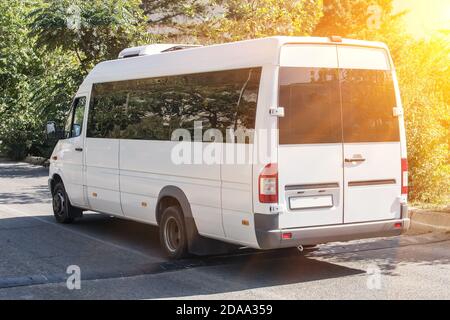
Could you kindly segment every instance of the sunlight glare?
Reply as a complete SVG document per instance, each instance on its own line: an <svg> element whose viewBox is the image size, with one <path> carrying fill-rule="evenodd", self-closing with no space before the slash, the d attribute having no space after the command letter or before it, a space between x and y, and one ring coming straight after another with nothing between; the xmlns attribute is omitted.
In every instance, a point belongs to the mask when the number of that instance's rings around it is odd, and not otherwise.
<svg viewBox="0 0 450 320"><path fill-rule="evenodd" d="M394 12L400 12L404 10L408 11L404 18L405 23L407 28L410 33L415 35L418 37L428 37L437 31L450 31L450 0L394 0Z"/></svg>

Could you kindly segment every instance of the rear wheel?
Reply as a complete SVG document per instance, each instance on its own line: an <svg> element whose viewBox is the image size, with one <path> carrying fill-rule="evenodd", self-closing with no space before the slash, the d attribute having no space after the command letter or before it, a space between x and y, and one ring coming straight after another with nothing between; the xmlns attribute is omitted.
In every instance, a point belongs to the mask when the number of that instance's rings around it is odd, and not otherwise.
<svg viewBox="0 0 450 320"><path fill-rule="evenodd" d="M52 199L53 210L55 218L57 222L67 224L73 222L75 218L82 216L82 210L78 208L72 206L65 190L64 186L62 182L58 182L53 190Z"/></svg>
<svg viewBox="0 0 450 320"><path fill-rule="evenodd" d="M186 256L188 252L186 229L183 216L181 209L175 206L173 206L165 209L162 215L160 226L160 240L163 247L165 251L170 258L177 259L181 258Z"/></svg>

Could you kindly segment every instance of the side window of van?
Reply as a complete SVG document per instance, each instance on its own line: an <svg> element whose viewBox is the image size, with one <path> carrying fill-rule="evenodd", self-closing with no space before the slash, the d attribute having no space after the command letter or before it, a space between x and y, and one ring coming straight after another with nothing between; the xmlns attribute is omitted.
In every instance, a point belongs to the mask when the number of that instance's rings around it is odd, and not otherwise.
<svg viewBox="0 0 450 320"><path fill-rule="evenodd" d="M193 138L194 122L201 121L203 131L210 129L219 129L224 137L228 128L239 129L254 129L255 123L256 108L261 69L250 69L234 70L158 78L131 81L129 102L127 106L127 124L122 133L122 138L131 139L164 140L170 140L172 132L176 129L181 128L189 130Z"/></svg>
<svg viewBox="0 0 450 320"><path fill-rule="evenodd" d="M88 137L158 140L170 140L172 133L175 129L181 128L189 130L193 139L194 121L201 121L203 131L211 128L219 129L224 137L226 129L254 129L255 123L256 109L261 73L261 68L243 69L143 79L98 84L94 85L88 129Z"/></svg>
<svg viewBox="0 0 450 320"><path fill-rule="evenodd" d="M71 137L77 137L81 135L85 110L86 104L86 97L80 97L75 100L73 115L73 121L71 129Z"/></svg>
<svg viewBox="0 0 450 320"><path fill-rule="evenodd" d="M72 106L66 120L64 128L64 138L66 139L70 138L71 134L71 130L73 118L73 104Z"/></svg>
<svg viewBox="0 0 450 320"><path fill-rule="evenodd" d="M169 140L173 130L180 127L180 123L176 118L187 111L182 104L190 102L191 93L187 89L184 77L163 77L161 78L155 78L129 81L129 93L130 95L126 110L126 120L124 125L124 129L121 133L121 138L128 139Z"/></svg>
<svg viewBox="0 0 450 320"><path fill-rule="evenodd" d="M93 84L90 109L89 113L87 133L87 137L100 138L120 138L120 133L125 117L126 107L129 95L126 82L114 82L110 83Z"/></svg>
<svg viewBox="0 0 450 320"><path fill-rule="evenodd" d="M86 97L77 97L74 101L69 115L65 127L65 132L66 138L72 138L77 137L81 135L86 104Z"/></svg>

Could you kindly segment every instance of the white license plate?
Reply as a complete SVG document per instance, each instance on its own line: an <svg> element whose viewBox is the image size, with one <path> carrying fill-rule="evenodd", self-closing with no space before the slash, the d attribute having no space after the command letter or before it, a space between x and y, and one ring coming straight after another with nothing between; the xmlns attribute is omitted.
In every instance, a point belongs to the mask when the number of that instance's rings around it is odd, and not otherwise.
<svg viewBox="0 0 450 320"><path fill-rule="evenodd" d="M332 195L328 195L324 196L313 196L297 197L293 197L289 198L290 209L297 209L316 208L331 207L333 206L333 202Z"/></svg>

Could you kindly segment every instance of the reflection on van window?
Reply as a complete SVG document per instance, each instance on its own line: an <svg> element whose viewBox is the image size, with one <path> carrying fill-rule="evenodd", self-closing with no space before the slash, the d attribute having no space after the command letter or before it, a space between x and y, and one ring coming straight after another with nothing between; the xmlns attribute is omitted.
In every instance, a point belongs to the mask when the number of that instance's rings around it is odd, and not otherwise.
<svg viewBox="0 0 450 320"><path fill-rule="evenodd" d="M77 97L74 101L71 109L65 124L65 138L72 138L80 136L82 132L82 128L84 115L86 104L86 97Z"/></svg>
<svg viewBox="0 0 450 320"><path fill-rule="evenodd" d="M398 118L393 115L393 108L396 107L396 100L394 87L392 77L390 71L372 70L343 69L340 72L341 78L343 117L343 128L344 142L369 142L400 141L399 135Z"/></svg>
<svg viewBox="0 0 450 320"><path fill-rule="evenodd" d="M351 142L374 142L399 141L399 133L398 118L393 115L393 109L396 105L396 98L391 71L377 70L306 68L285 68L280 68L280 85L279 100L280 106L285 107L285 116L279 120L280 138L280 144L301 144Z"/></svg>
<svg viewBox="0 0 450 320"><path fill-rule="evenodd" d="M81 135L86 102L86 97L80 97L75 101L74 108L73 121L71 133L71 137L77 137Z"/></svg>
<svg viewBox="0 0 450 320"><path fill-rule="evenodd" d="M128 95L125 84L125 82L116 82L112 83L94 84L92 91L91 105L89 112L87 136L97 138L119 138L121 129L124 127L125 115L125 108L127 103Z"/></svg>
<svg viewBox="0 0 450 320"><path fill-rule="evenodd" d="M280 144L303 144L326 143L342 142L341 115L339 96L339 90L338 73L337 69L313 68L283 67L280 70L280 83L279 102L280 106L285 108L285 116L279 119L279 136Z"/></svg>
<svg viewBox="0 0 450 320"><path fill-rule="evenodd" d="M172 132L176 129L181 128L189 130L193 138L194 121L202 121L203 131L212 128L220 130L224 136L227 128L240 129L254 129L258 93L261 74L261 68L232 70L194 74L95 84L93 90L93 95L88 127L88 137L158 140L170 140Z"/></svg>

